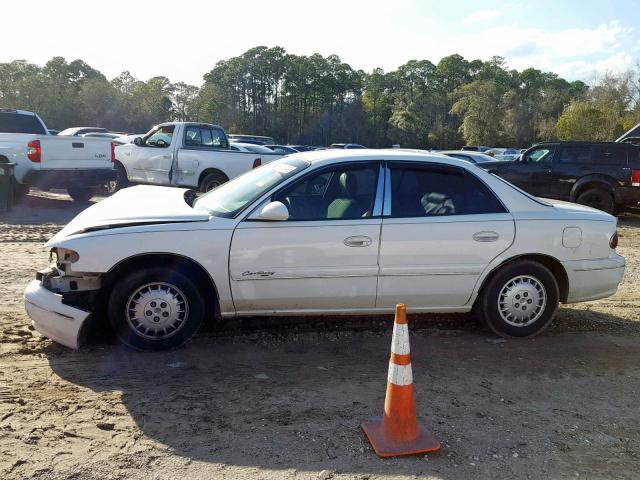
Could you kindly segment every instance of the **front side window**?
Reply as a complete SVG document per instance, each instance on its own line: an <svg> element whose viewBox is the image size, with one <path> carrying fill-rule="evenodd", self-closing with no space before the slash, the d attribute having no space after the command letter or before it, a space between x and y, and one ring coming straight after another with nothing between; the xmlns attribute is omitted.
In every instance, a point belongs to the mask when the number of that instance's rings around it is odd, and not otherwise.
<svg viewBox="0 0 640 480"><path fill-rule="evenodd" d="M342 166L323 171L303 179L274 198L287 206L290 221L315 220L339 220L365 218L372 216L379 167L377 163L365 166Z"/></svg>
<svg viewBox="0 0 640 480"><path fill-rule="evenodd" d="M466 170L435 167L429 168L399 167L392 167L391 174L391 217L419 217L500 213L505 213L505 209L492 192L478 179Z"/></svg>
<svg viewBox="0 0 640 480"><path fill-rule="evenodd" d="M171 144L175 127L174 125L165 125L155 129L149 134L145 137L144 142L145 146L165 148Z"/></svg>
<svg viewBox="0 0 640 480"><path fill-rule="evenodd" d="M542 163L549 164L553 162L554 150L550 147L546 147L542 148L539 148L532 150L525 154L524 159L524 163L544 164Z"/></svg>

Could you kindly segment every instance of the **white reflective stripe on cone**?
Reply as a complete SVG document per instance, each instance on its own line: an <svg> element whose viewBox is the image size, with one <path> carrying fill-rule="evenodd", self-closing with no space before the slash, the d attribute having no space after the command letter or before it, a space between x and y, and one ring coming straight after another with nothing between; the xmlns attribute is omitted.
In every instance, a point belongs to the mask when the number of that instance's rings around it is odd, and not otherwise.
<svg viewBox="0 0 640 480"><path fill-rule="evenodd" d="M391 362L389 363L388 382L399 386L410 385L413 381L411 364L405 365L397 365Z"/></svg>
<svg viewBox="0 0 640 480"><path fill-rule="evenodd" d="M410 352L409 333L407 324L394 324L392 339L391 352L396 354L403 355L408 355Z"/></svg>

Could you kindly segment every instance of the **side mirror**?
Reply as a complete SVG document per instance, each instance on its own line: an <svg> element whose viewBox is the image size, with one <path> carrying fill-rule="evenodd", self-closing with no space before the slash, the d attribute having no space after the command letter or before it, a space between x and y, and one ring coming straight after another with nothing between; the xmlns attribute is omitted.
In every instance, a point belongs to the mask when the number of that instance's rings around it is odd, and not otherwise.
<svg viewBox="0 0 640 480"><path fill-rule="evenodd" d="M289 217L289 213L287 207L282 203L278 201L274 201L269 203L263 207L258 215L252 219L267 221L286 221Z"/></svg>
<svg viewBox="0 0 640 480"><path fill-rule="evenodd" d="M143 141L141 137L136 137L133 142L136 146L141 146L143 145Z"/></svg>

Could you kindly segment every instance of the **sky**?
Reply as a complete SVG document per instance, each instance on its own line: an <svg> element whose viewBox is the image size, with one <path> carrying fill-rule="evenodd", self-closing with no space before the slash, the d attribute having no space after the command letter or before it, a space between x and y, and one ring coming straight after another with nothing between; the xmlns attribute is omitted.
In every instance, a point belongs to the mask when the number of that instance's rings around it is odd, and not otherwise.
<svg viewBox="0 0 640 480"><path fill-rule="evenodd" d="M126 69L142 80L159 75L196 85L201 85L203 75L212 69L217 61L236 56L255 46L282 46L287 52L303 55L336 54L355 69L371 70L377 67L390 71L412 59L428 59L436 64L443 56L458 53L469 59L487 60L496 54L505 57L508 67L520 70L530 67L555 72L569 80L579 79L591 82L604 73L622 71L640 63L640 0L472 1L432 0L324 0L312 2L301 0L236 0L232 2L197 0L168 1L162 0L84 0L28 1L6 1L0 19L3 40L0 45L0 63L20 59L41 65L54 56L63 56L69 61L80 58L111 79Z"/></svg>

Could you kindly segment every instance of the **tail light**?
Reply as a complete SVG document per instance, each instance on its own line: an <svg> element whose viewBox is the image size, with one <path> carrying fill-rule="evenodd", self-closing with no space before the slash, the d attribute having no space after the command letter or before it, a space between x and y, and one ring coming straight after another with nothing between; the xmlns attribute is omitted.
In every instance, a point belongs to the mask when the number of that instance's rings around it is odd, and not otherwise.
<svg viewBox="0 0 640 480"><path fill-rule="evenodd" d="M262 159L258 158L254 160L253 165L253 169L257 168L261 166L261 160Z"/></svg>
<svg viewBox="0 0 640 480"><path fill-rule="evenodd" d="M611 249L616 249L618 245L618 235L617 230L611 238L609 244Z"/></svg>
<svg viewBox="0 0 640 480"><path fill-rule="evenodd" d="M29 160L35 163L40 163L41 159L41 145L39 140L33 140L28 143L27 156Z"/></svg>
<svg viewBox="0 0 640 480"><path fill-rule="evenodd" d="M115 163L116 158L115 155L115 143L112 142L111 145L111 162L114 163Z"/></svg>
<svg viewBox="0 0 640 480"><path fill-rule="evenodd" d="M632 186L640 187L640 170L632 170L631 175L631 180Z"/></svg>

